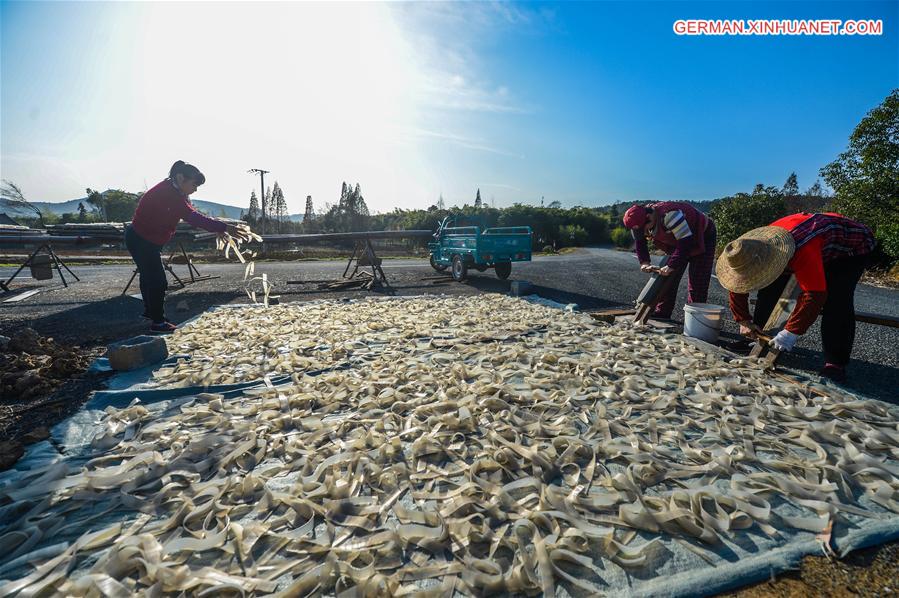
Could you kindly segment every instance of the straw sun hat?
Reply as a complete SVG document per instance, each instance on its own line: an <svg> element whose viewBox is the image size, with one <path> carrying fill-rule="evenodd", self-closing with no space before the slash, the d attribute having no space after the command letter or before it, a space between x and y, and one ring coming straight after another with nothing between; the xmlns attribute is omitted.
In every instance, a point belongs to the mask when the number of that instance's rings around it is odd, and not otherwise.
<svg viewBox="0 0 899 598"><path fill-rule="evenodd" d="M792 235L782 227L766 226L751 230L735 240L727 244L716 263L716 274L721 285L730 291L743 294L763 288L775 281L783 272L795 252L795 245Z"/></svg>

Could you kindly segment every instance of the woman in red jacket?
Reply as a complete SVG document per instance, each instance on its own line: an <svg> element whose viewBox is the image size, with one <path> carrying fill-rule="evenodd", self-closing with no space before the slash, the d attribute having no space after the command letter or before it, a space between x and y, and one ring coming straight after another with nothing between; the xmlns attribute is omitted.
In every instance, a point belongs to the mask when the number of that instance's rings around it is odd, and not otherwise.
<svg viewBox="0 0 899 598"><path fill-rule="evenodd" d="M233 236L241 236L239 229L224 222L207 217L197 212L190 202L189 197L205 180L204 175L194 166L179 160L170 169L169 177L148 190L140 199L131 223L125 230L125 243L134 260L140 275L140 288L145 307L144 316L152 321L150 331L156 333L172 332L177 327L164 316L164 299L168 284L161 256L162 247L171 239L180 220L184 220L193 226L217 233L227 232Z"/></svg>
<svg viewBox="0 0 899 598"><path fill-rule="evenodd" d="M682 275L689 266L688 303L706 303L714 259L717 235L714 220L685 202L659 202L647 205L634 205L625 212L623 219L624 226L631 230L635 243L635 249L642 271L652 272L647 240L652 239L655 246L670 256L666 266L660 269L660 275L675 277L668 290L654 308L653 318L669 319L674 309L678 289Z"/></svg>
<svg viewBox="0 0 899 598"><path fill-rule="evenodd" d="M779 219L768 226L755 229L728 244L718 259L716 271L720 284L730 291L730 308L744 335L753 336L765 325L791 275L795 276L801 291L795 307L783 329L770 342L781 351L791 351L799 337L822 315L821 332L825 361L821 374L836 381L845 380L845 368L849 361L855 334L854 292L875 244L874 236L868 227L836 213L798 213ZM751 316L748 305L748 293L758 291L755 312Z"/></svg>

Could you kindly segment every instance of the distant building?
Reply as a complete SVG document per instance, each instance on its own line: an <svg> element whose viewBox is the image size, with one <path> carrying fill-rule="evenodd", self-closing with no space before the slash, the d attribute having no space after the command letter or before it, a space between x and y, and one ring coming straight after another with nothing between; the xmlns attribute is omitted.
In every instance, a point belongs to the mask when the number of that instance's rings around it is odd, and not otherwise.
<svg viewBox="0 0 899 598"><path fill-rule="evenodd" d="M12 225L19 226L20 224L10 217L5 213L0 213L0 225Z"/></svg>

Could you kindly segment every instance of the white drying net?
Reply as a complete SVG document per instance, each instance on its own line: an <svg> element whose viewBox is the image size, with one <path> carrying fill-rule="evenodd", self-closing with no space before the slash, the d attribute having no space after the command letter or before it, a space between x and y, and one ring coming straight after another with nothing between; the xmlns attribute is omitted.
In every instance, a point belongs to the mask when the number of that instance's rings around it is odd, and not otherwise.
<svg viewBox="0 0 899 598"><path fill-rule="evenodd" d="M725 361L672 334L594 323L590 318L501 296L290 305L213 311L169 339L195 358L158 371L156 383L164 387L292 374L292 383L249 390L235 400L205 393L161 414L139 403L109 412L95 441L96 455L77 470L63 462L4 482L0 494L0 594L128 595L163 592L400 595L417 592L441 595L508 592L585 595L674 589L677 574L711 570L767 554L799 538L819 543L822 550L847 529L899 520L899 435L896 409L881 402L857 400L836 390L774 379L746 360Z"/></svg>

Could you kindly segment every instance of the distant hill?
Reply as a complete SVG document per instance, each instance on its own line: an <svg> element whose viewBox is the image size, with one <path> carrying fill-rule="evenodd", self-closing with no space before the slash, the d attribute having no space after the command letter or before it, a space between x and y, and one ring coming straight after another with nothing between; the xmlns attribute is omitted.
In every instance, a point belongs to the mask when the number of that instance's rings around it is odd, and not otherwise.
<svg viewBox="0 0 899 598"><path fill-rule="evenodd" d="M229 218L239 219L245 209L203 200L196 199L192 199L191 202L197 209L207 215L214 217L218 217L223 216ZM289 220L295 222L303 222L303 214L292 214L288 216Z"/></svg>
<svg viewBox="0 0 899 598"><path fill-rule="evenodd" d="M87 202L86 198L75 199L63 202L30 202L41 210L50 212L54 214L61 215L65 213L78 213L78 204L83 202L85 209L89 212L98 212L93 206ZM20 210L17 215L30 215L29 212Z"/></svg>
<svg viewBox="0 0 899 598"><path fill-rule="evenodd" d="M212 217L223 217L235 219L239 219L242 213L243 208L200 199L192 199L191 203L201 212ZM87 202L87 197L60 202L30 202L43 211L59 215L78 212L78 204L82 203L89 214L98 212L91 204ZM12 217L21 216L29 217L34 215L26 210L18 210L4 206L3 211ZM295 222L302 222L303 214L291 214L288 219Z"/></svg>
<svg viewBox="0 0 899 598"><path fill-rule="evenodd" d="M191 199L191 203L201 212L209 216L216 217L225 217L235 219L239 219L243 212L242 208L232 206L204 200L196 199Z"/></svg>

